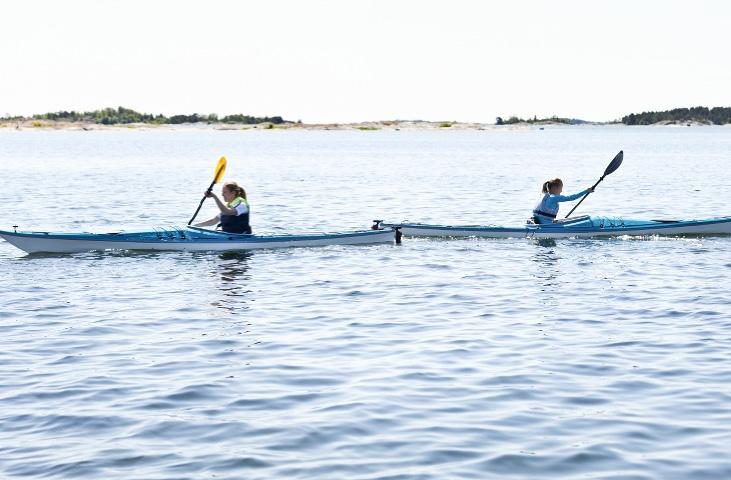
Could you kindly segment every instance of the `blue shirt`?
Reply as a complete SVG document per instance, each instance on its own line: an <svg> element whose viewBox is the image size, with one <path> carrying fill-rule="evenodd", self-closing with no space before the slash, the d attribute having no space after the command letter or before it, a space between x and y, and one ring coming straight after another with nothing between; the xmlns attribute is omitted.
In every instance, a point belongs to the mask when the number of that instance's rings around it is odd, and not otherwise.
<svg viewBox="0 0 731 480"><path fill-rule="evenodd" d="M540 224L552 223L557 216L560 202L572 201L577 199L588 193L588 189L587 189L575 194L566 196L547 193L544 194L540 202L536 206L533 211L533 215L537 218Z"/></svg>

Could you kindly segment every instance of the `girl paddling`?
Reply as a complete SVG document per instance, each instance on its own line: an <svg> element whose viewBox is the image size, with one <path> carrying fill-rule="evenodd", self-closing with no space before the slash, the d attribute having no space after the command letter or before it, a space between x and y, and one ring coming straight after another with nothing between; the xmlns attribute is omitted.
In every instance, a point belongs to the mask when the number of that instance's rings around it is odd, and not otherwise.
<svg viewBox="0 0 731 480"><path fill-rule="evenodd" d="M545 224L555 222L558 214L559 207L559 203L576 200L586 194L594 191L594 187L590 187L576 194L565 196L561 195L563 187L563 183L561 179L557 178L552 180L547 181L543 184L542 191L543 195L540 201L533 210L533 221L538 224Z"/></svg>
<svg viewBox="0 0 731 480"><path fill-rule="evenodd" d="M193 225L199 227L209 226L220 224L222 230L225 232L241 234L251 234L252 232L249 221L250 208L244 188L240 186L235 182L226 182L222 188L222 194L224 202L213 192L206 192L204 196L214 199L221 213L209 220Z"/></svg>

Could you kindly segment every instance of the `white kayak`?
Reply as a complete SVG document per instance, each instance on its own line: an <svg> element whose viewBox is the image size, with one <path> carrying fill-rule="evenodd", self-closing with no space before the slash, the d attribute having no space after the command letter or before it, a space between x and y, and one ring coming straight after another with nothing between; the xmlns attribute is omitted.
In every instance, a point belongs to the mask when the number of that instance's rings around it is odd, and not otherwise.
<svg viewBox="0 0 731 480"><path fill-rule="evenodd" d="M398 228L404 236L421 237L481 237L504 238L558 238L577 237L581 238L619 236L651 236L656 235L679 236L731 235L731 217L722 217L699 220L634 220L606 217L583 216L551 224L528 224L512 227L481 225L443 225L412 223L386 223L376 220L374 227Z"/></svg>
<svg viewBox="0 0 731 480"><path fill-rule="evenodd" d="M175 250L198 251L222 251L301 247L313 247L335 245L358 245L394 242L395 233L394 229L357 231L333 233L316 233L277 235L235 234L195 227L170 228L157 228L147 231L100 233L63 233L28 231L0 231L0 236L8 242L27 253L54 252L64 253L97 250Z"/></svg>

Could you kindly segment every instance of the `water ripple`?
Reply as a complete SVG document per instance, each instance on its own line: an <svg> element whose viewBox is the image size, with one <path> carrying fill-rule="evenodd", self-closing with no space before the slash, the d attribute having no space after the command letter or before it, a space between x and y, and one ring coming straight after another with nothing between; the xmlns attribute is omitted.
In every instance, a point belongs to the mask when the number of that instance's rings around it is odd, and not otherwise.
<svg viewBox="0 0 731 480"><path fill-rule="evenodd" d="M729 238L629 238L606 240L452 240L406 239L402 246L341 247L228 254L96 252L67 255L25 255L0 241L0 477L64 479L335 478L374 479L689 479L730 477L731 371L727 368L731 337ZM166 224L190 209L189 198L199 199L200 171L207 171L212 145L227 151L232 169L244 157L258 231L325 230L366 227L370 218L407 218L444 223L522 222L535 196L524 184L541 185L547 164L576 184L591 182L616 142L632 153L612 183L613 192L581 206L634 216L658 215L674 207L680 217L724 213L731 139L724 129L596 129L531 132L372 132L260 132L92 132L0 133L0 170L9 198L24 198L24 185L42 183L58 209L6 201L4 215L51 228L118 228ZM662 191L682 169L685 182L702 188L693 199L679 204ZM78 204L78 192L94 191L102 180L117 201L105 209ZM160 200L153 211L139 202L140 192ZM643 206L625 203L641 193ZM637 182L654 187L638 193ZM181 188L169 196L170 184Z"/></svg>

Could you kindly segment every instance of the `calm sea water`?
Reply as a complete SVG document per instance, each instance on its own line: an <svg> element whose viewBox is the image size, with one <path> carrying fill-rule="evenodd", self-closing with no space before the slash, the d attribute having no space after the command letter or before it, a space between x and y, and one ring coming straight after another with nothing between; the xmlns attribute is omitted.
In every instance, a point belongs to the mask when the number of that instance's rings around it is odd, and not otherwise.
<svg viewBox="0 0 731 480"><path fill-rule="evenodd" d="M731 477L731 303L731 238L576 240L406 239L403 245L261 251L249 254L163 253L94 253L28 256L0 241L0 478L97 479L490 479L718 479ZM226 178L239 180L248 188L257 232L328 231L367 227L373 218L448 223L519 224L528 216L544 180L560 175L569 194L594 182L620 148L626 161L576 212L640 218L699 218L731 214L731 128L649 128L589 127L522 131L230 132L186 131L0 132L1 226L68 231L183 225L193 212L221 154L229 158ZM209 201L200 218L216 213Z"/></svg>

